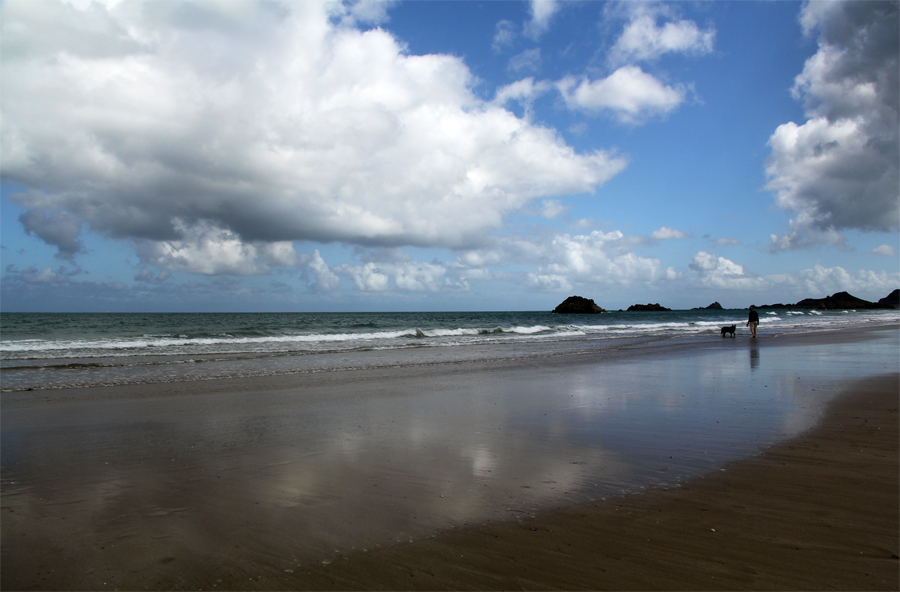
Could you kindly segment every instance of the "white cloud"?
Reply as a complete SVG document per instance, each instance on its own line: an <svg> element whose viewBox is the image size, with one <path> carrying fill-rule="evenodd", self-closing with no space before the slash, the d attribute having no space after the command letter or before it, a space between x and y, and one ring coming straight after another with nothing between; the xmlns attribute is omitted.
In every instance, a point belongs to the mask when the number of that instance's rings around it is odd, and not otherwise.
<svg viewBox="0 0 900 592"><path fill-rule="evenodd" d="M400 263L384 263L368 262L362 265L343 264L335 268L336 274L351 278L359 291L376 292L384 292L394 289L401 291L426 292L436 292L443 287L451 286L445 280L447 271L444 266L434 263L424 263L412 261Z"/></svg>
<svg viewBox="0 0 900 592"><path fill-rule="evenodd" d="M541 214L544 218L551 219L556 219L571 208L564 206L559 200L545 200L542 204Z"/></svg>
<svg viewBox="0 0 900 592"><path fill-rule="evenodd" d="M495 96L494 103L498 105L504 105L510 101L516 101L528 107L532 104L535 99L553 88L551 83L544 81L535 82L534 77L528 77L502 87L498 89Z"/></svg>
<svg viewBox="0 0 900 592"><path fill-rule="evenodd" d="M23 281L31 283L44 284L65 282L66 278L58 274L48 267L38 271L35 267L30 267L22 272L20 276Z"/></svg>
<svg viewBox="0 0 900 592"><path fill-rule="evenodd" d="M394 270L394 281L399 289L407 291L426 291L437 292L441 287L447 270L440 264L415 262L398 266Z"/></svg>
<svg viewBox="0 0 900 592"><path fill-rule="evenodd" d="M107 10L98 4L83 12L50 2L12 1L4 5L2 46L4 94L0 140L3 179L32 188L13 198L25 209L24 226L69 257L80 250L81 226L115 239L132 239L147 261L194 273L260 273L273 255L263 245L303 240L373 246L473 247L502 225L505 216L540 198L592 191L625 168L625 160L602 151L578 154L554 131L519 118L498 105L480 100L472 91L473 77L460 58L444 55L413 56L385 30L359 31L346 23L383 19L384 4L323 2L219 3L123 2ZM230 256L208 250L219 242ZM196 229L216 229L219 239Z"/></svg>
<svg viewBox="0 0 900 592"><path fill-rule="evenodd" d="M844 244L840 230L887 231L897 228L900 217L900 147L898 125L898 56L900 49L897 26L898 8L897 3L851 2L812 2L804 5L801 21L807 34L819 30L819 50L806 63L793 88L794 97L804 100L808 120L801 125L791 122L779 126L768 141L773 151L767 162L768 189L775 191L777 205L795 216L787 233L773 239L772 250L784 250L815 244Z"/></svg>
<svg viewBox="0 0 900 592"><path fill-rule="evenodd" d="M330 270L328 265L321 256L317 248L306 263L306 265L315 279L313 285L314 289L318 291L332 291L338 288L340 283L340 278Z"/></svg>
<svg viewBox="0 0 900 592"><path fill-rule="evenodd" d="M716 244L720 246L731 246L738 245L742 242L740 240L732 238L723 238L716 239Z"/></svg>
<svg viewBox="0 0 900 592"><path fill-rule="evenodd" d="M666 115L684 102L687 90L681 85L675 87L666 85L637 66L625 66L618 69L608 77L592 81L586 78L567 77L558 82L557 86L569 108L598 113L607 111L613 113L622 123L640 123L653 116Z"/></svg>
<svg viewBox="0 0 900 592"><path fill-rule="evenodd" d="M872 253L881 255L891 257L895 256L897 252L896 247L891 245L885 244L877 247L872 250Z"/></svg>
<svg viewBox="0 0 900 592"><path fill-rule="evenodd" d="M654 60L667 53L682 53L698 55L708 54L714 49L715 29L701 30L693 21L681 20L674 22L666 22L661 25L657 25L657 17L662 15L646 12L647 6L642 3L637 3L638 11L626 26L623 32L611 49L609 55L610 62L614 64L630 63Z"/></svg>
<svg viewBox="0 0 900 592"><path fill-rule="evenodd" d="M372 261L361 266L355 266L343 265L336 268L339 273L352 279L358 290L362 291L381 292L388 290L390 286L389 276L385 273Z"/></svg>
<svg viewBox="0 0 900 592"><path fill-rule="evenodd" d="M640 238L624 236L620 231L603 232L595 231L588 234L551 234L526 237L514 235L506 236L496 240L493 249L467 253L456 261L463 265L495 265L501 262L508 265L523 266L531 270L526 273L526 284L535 289L557 291L579 285L589 286L604 285L626 286L651 284L660 281L677 279L678 273L672 268L665 268L658 259L639 256L632 251L633 246L640 243Z"/></svg>
<svg viewBox="0 0 900 592"><path fill-rule="evenodd" d="M520 53L510 59L508 67L510 71L517 73L525 71L531 71L535 72L540 69L542 60L540 48L533 48Z"/></svg>
<svg viewBox="0 0 900 592"><path fill-rule="evenodd" d="M492 48L495 53L499 53L512 46L517 36L517 27L512 21L506 20L500 20L495 27L495 33L492 44Z"/></svg>
<svg viewBox="0 0 900 592"><path fill-rule="evenodd" d="M155 241L147 240L135 241L135 249L143 263L155 265L166 269L206 275L257 275L267 273L271 266L286 267L295 265L298 261L293 245L287 241L245 243L232 231L204 222L188 225L177 219L175 224L180 236L185 236L184 240Z"/></svg>
<svg viewBox="0 0 900 592"><path fill-rule="evenodd" d="M498 249L487 250L467 251L462 253L457 257L456 264L462 267L475 268L493 266L503 263L504 258L503 253Z"/></svg>
<svg viewBox="0 0 900 592"><path fill-rule="evenodd" d="M572 286L566 277L558 275L554 275L542 274L530 272L527 277L526 286L530 289L537 291L558 292L567 292L572 290Z"/></svg>
<svg viewBox="0 0 900 592"><path fill-rule="evenodd" d="M726 258L711 254L705 251L700 251L693 258L689 267L695 274L695 280L705 287L721 289L748 290L761 290L771 286L770 282L764 278L745 273L744 267Z"/></svg>
<svg viewBox="0 0 900 592"><path fill-rule="evenodd" d="M357 24L379 24L388 21L387 11L400 0L358 0L346 3L344 8L345 14L342 20L343 25L354 26Z"/></svg>
<svg viewBox="0 0 900 592"><path fill-rule="evenodd" d="M690 237L690 235L682 231L662 225L662 227L652 232L651 237L657 240L674 240L688 238Z"/></svg>
<svg viewBox="0 0 900 592"><path fill-rule="evenodd" d="M531 19L525 26L525 34L535 40L541 37L549 28L551 19L560 8L560 2L557 0L530 0L530 5Z"/></svg>

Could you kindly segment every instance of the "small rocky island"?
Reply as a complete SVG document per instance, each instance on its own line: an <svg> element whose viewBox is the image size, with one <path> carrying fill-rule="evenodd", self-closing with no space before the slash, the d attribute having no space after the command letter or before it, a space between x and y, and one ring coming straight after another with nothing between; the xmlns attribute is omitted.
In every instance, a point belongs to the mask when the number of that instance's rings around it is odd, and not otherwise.
<svg viewBox="0 0 900 592"><path fill-rule="evenodd" d="M570 296L551 312L561 314L595 314L607 312L607 311L595 304L594 300L581 297L582 296Z"/></svg>
<svg viewBox="0 0 900 592"><path fill-rule="evenodd" d="M647 304L635 304L628 307L627 312L650 312L671 311L672 309L664 307L657 303Z"/></svg>
<svg viewBox="0 0 900 592"><path fill-rule="evenodd" d="M714 302L709 305L705 307L697 307L690 309L693 310L723 310L723 309L722 305L718 302Z"/></svg>

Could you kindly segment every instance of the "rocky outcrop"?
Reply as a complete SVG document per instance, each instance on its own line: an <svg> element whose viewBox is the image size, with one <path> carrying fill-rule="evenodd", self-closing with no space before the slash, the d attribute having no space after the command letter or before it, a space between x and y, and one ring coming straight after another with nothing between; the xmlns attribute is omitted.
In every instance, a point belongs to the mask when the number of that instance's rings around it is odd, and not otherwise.
<svg viewBox="0 0 900 592"><path fill-rule="evenodd" d="M657 303L651 304L636 304L631 306L626 310L629 312L650 312L667 311L671 311L671 309L664 307Z"/></svg>
<svg viewBox="0 0 900 592"><path fill-rule="evenodd" d="M560 314L595 314L608 312L596 304L593 300L577 296L570 296L555 308L552 312Z"/></svg>

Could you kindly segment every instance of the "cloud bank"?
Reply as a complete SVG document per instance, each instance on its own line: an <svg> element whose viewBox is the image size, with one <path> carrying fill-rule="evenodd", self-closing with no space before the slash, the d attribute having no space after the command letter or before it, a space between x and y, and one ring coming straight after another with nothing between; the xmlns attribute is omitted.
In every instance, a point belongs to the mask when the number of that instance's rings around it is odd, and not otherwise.
<svg viewBox="0 0 900 592"><path fill-rule="evenodd" d="M809 2L799 16L807 36L818 30L818 51L806 63L793 88L794 97L804 102L807 120L803 125L791 122L779 126L768 141L772 151L766 167L769 189L776 191L776 204L793 215L788 232L781 236L772 235L772 250L785 250L820 243L843 244L842 230L887 231L897 228L900 215L900 152L898 112L898 75L900 48L898 37L898 4L893 2Z"/></svg>
<svg viewBox="0 0 900 592"><path fill-rule="evenodd" d="M553 131L517 117L495 103L483 102L472 91L473 75L459 58L447 55L411 55L389 32L360 26L385 19L384 3L298 2L150 2L126 0L77 8L63 2L7 2L3 10L2 178L29 188L13 198L26 210L20 219L26 230L58 248L60 256L71 259L84 249L80 237L85 228L111 238L131 240L143 263L200 274L255 274L302 260L294 251L293 241L339 242L369 246L476 247L501 226L506 215L542 197L592 191L625 168L625 160L602 150L578 154ZM534 14L538 23L553 13L549 5Z"/></svg>

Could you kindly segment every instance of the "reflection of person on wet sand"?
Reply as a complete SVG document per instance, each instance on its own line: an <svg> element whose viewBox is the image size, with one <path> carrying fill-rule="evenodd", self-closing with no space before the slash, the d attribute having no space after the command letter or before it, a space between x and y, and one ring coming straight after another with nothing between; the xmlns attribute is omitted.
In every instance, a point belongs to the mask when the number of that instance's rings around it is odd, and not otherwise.
<svg viewBox="0 0 900 592"><path fill-rule="evenodd" d="M759 318L754 305L751 305L749 309L749 318L747 324L751 331L753 338L756 338L756 333L759 322Z"/></svg>

